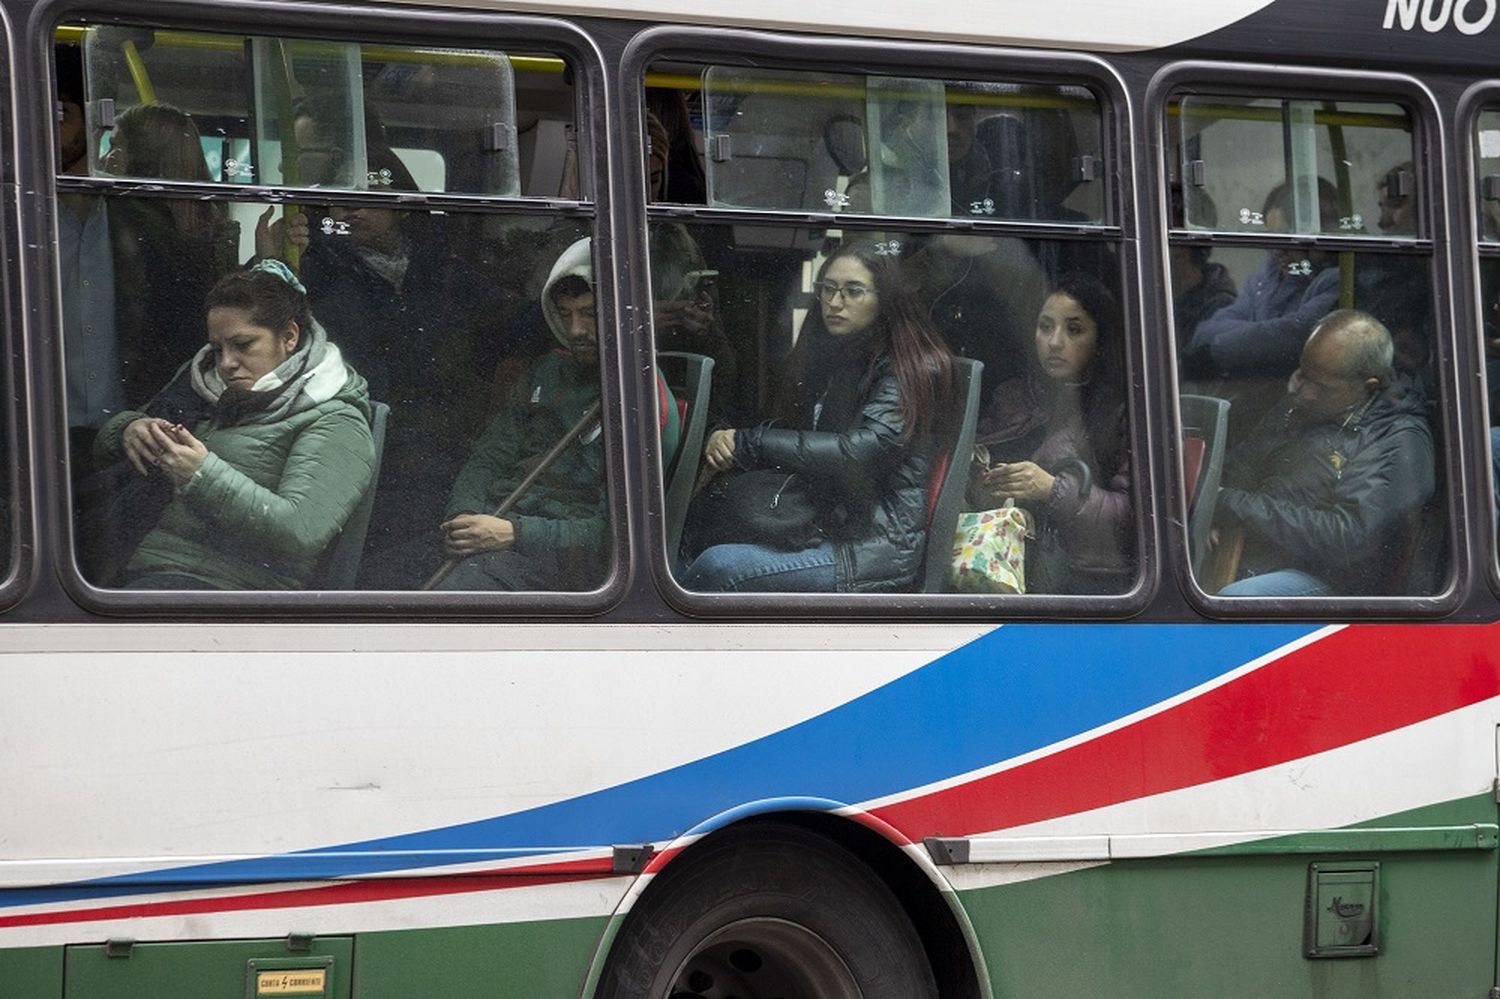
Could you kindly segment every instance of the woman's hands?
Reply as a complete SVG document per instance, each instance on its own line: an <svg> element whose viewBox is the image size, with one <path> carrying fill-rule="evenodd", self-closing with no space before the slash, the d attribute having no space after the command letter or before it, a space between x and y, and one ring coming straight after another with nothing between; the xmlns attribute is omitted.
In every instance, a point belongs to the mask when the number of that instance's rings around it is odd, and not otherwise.
<svg viewBox="0 0 1500 999"><path fill-rule="evenodd" d="M714 472L723 472L734 468L735 442L735 429L713 431L708 437L704 451L704 460Z"/></svg>
<svg viewBox="0 0 1500 999"><path fill-rule="evenodd" d="M123 446L127 457L140 474L147 475L152 467L159 469L177 486L185 485L200 468L208 453L206 446L181 425L157 418L144 417L136 420L127 425L123 434Z"/></svg>
<svg viewBox="0 0 1500 999"><path fill-rule="evenodd" d="M506 550L515 544L514 524L510 520L482 514L467 513L456 516L440 525L445 534L444 547L448 557L459 558L491 551Z"/></svg>
<svg viewBox="0 0 1500 999"><path fill-rule="evenodd" d="M1032 461L996 464L980 476L979 488L982 494L997 506L1010 499L1022 504L1040 504L1050 496L1056 478Z"/></svg>

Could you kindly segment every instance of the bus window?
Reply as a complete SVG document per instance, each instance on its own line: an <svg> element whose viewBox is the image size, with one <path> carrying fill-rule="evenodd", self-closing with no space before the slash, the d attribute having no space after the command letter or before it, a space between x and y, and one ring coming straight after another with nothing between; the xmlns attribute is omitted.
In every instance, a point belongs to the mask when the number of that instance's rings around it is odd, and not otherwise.
<svg viewBox="0 0 1500 999"><path fill-rule="evenodd" d="M1418 236L1415 212L1403 209L1416 184L1410 118L1405 109L1392 104L1234 98L1187 96L1175 105L1180 134L1178 171L1182 184L1196 193L1186 201L1185 227L1230 232ZM1276 206L1268 196L1283 183L1288 187Z"/></svg>
<svg viewBox="0 0 1500 999"><path fill-rule="evenodd" d="M509 198L531 182L553 195L580 192L572 150L572 87L552 57L526 57L529 140L524 164L514 128L510 57L501 54L282 41L87 27L56 47L60 96L59 241L76 555L84 579L100 588L262 590L313 589L588 591L600 587L610 570L611 531L598 400L601 385L590 204L567 216L540 204L511 204L508 211L428 210L390 195L438 189ZM153 99L115 110L90 170L89 116L76 103L107 108L104 51L119 52L131 38L137 77L153 74ZM184 68L211 57L235 64L255 95L248 120L232 97L216 107L213 89L194 91ZM437 111L457 87L499 127L482 131L463 108ZM286 205L281 192L326 185L344 190L326 206L307 194ZM118 179L145 176L166 182L146 193ZM524 489L521 484L559 442L566 444ZM215 176L203 133L220 135ZM271 196L247 188L250 176L271 185ZM193 163L193 170L157 170L162 162ZM230 151L246 156L247 173L230 164ZM191 192L173 193L172 182L195 182Z"/></svg>
<svg viewBox="0 0 1500 999"><path fill-rule="evenodd" d="M687 510L678 576L687 590L893 591L923 588L916 575L930 545L951 546L959 522L928 523L933 486L944 472L972 479L958 509L974 513L1019 506L1034 527L1024 575L1009 580L1030 593L1119 594L1134 580L1136 531L1125 414L1124 337L1116 269L1051 271L1085 244L957 233L901 237L746 226L689 225L663 220L651 226L654 312L657 350L704 356L714 361L707 422L715 427L702 448L705 481ZM945 419L956 393L924 399L931 412L908 415L891 344L900 336L917 352L981 361L984 371L976 453L953 456ZM788 518L757 518L736 506L733 481L765 477L768 503L792 511ZM987 592L1006 592L1001 579Z"/></svg>
<svg viewBox="0 0 1500 999"><path fill-rule="evenodd" d="M702 80L709 204L719 207L806 210L894 216L959 217L1078 222L1102 220L1104 199L1100 175L1101 127L1097 100L1085 89L723 67L706 69Z"/></svg>
<svg viewBox="0 0 1500 999"><path fill-rule="evenodd" d="M1409 113L1396 105L1304 100L1248 100L1194 96L1171 106L1180 176L1171 184L1171 278L1185 435L1196 448L1189 483L1191 556L1199 584L1208 593L1228 596L1301 597L1431 594L1441 585L1443 508L1436 406L1438 394L1431 253L1413 242L1422 227ZM1259 235L1263 246L1221 245L1220 231ZM1378 249L1340 240L1377 233L1389 241Z"/></svg>
<svg viewBox="0 0 1500 999"><path fill-rule="evenodd" d="M91 175L361 190L389 189L510 196L522 193L521 144L512 58L500 53L112 27L77 29L86 62L89 163ZM184 133L190 118L202 157L156 155L167 137ZM560 61L536 57L522 61L530 71L561 75ZM572 124L570 103L561 124ZM535 129L541 116L525 122Z"/></svg>

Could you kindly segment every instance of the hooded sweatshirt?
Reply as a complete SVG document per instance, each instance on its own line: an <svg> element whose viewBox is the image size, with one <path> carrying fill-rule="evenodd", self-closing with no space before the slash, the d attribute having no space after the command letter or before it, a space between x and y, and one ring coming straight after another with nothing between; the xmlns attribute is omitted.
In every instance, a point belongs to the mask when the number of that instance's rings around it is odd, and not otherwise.
<svg viewBox="0 0 1500 999"><path fill-rule="evenodd" d="M553 299L553 289L564 277L577 276L594 288L590 240L586 237L569 246L557 259L543 288L540 304L546 323L561 346L535 363L509 402L489 423L455 482L445 511L445 520L466 513L490 514L516 488L537 460L547 453L600 397L599 368L577 361L570 350L566 327ZM608 527L604 469L605 441L597 420L554 462L507 515L515 530L514 551L521 555L547 553L568 566L565 584L578 589L599 583L607 567ZM670 455L675 448L679 425L676 405L667 394L660 401L664 453ZM658 374L659 394L665 385Z"/></svg>

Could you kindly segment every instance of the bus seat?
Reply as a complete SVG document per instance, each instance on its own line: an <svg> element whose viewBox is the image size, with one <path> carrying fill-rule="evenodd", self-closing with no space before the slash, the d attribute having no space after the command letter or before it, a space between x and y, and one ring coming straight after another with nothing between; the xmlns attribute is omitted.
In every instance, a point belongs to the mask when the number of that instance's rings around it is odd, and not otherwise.
<svg viewBox="0 0 1500 999"><path fill-rule="evenodd" d="M683 352L660 352L657 356L658 365L679 405L686 407L677 454L666 465L664 477L665 487L665 506L664 529L669 560L675 562L706 432L713 359L702 355Z"/></svg>
<svg viewBox="0 0 1500 999"><path fill-rule="evenodd" d="M924 566L917 583L921 592L943 592L947 586L952 557L952 541L967 484L980 403L983 363L971 359L955 358L955 392L949 402L946 425L959 428L947 447L940 448L929 485L928 526Z"/></svg>
<svg viewBox="0 0 1500 999"><path fill-rule="evenodd" d="M332 590L353 589L360 564L380 476L387 424L390 408L387 404L372 401L372 416L371 427L374 446L374 459L370 484L339 534L322 557L312 582L312 588Z"/></svg>
<svg viewBox="0 0 1500 999"><path fill-rule="evenodd" d="M1188 514L1188 538L1190 563L1196 576L1204 570L1209 531L1212 527L1227 443L1228 417L1230 403L1224 399L1204 395L1182 394L1179 400L1182 421L1184 477ZM1201 457L1194 463L1193 456L1195 450L1200 450Z"/></svg>
<svg viewBox="0 0 1500 999"><path fill-rule="evenodd" d="M1185 433L1183 439L1183 458L1187 505L1191 511L1194 504L1206 450L1205 438Z"/></svg>

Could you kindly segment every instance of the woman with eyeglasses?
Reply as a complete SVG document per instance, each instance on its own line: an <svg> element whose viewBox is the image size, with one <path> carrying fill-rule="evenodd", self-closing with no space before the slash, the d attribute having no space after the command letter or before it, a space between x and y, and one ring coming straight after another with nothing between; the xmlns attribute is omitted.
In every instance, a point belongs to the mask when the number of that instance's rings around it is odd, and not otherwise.
<svg viewBox="0 0 1500 999"><path fill-rule="evenodd" d="M1133 566L1131 538L1132 517L1124 397L1123 335L1117 299L1100 280L1077 272L1061 277L1048 293L1035 324L1033 361L1026 376L999 384L980 418L968 497L971 510L996 509L1008 499L1036 516L1043 536L1050 534L1058 546L1027 547L1028 592L1120 593L1128 583Z"/></svg>
<svg viewBox="0 0 1500 999"><path fill-rule="evenodd" d="M786 473L783 487L772 493L757 521L770 520L770 537L752 541L713 544L695 555L681 577L685 589L698 591L825 592L878 592L911 589L919 573L926 543L926 500L936 445L940 403L950 396L954 379L952 356L936 335L907 284L891 244L848 243L825 260L814 286L820 308L809 316L788 361L771 419L758 425L716 430L707 439L703 458L708 471L720 475L769 469ZM777 538L774 509L806 521Z"/></svg>

